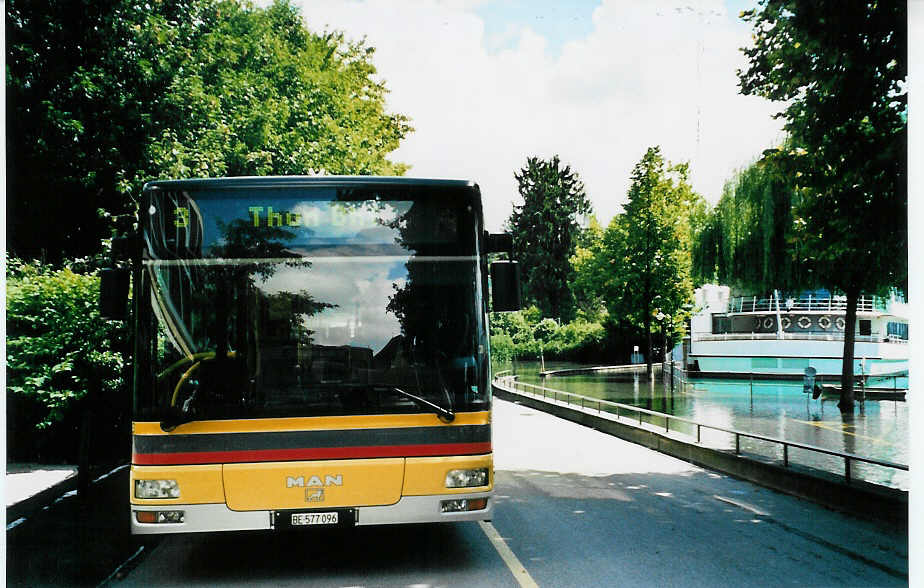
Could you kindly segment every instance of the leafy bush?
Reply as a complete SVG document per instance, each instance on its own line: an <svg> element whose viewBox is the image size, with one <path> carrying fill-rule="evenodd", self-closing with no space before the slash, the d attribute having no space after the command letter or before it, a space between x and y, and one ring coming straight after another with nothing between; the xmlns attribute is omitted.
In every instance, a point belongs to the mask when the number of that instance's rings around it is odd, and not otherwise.
<svg viewBox="0 0 924 588"><path fill-rule="evenodd" d="M558 323L554 320L549 318L545 318L536 325L533 330L533 338L544 343L551 341L559 329Z"/></svg>
<svg viewBox="0 0 924 588"><path fill-rule="evenodd" d="M561 327L556 333L556 340L560 341L563 349L572 350L584 347L602 346L605 342L606 338L606 330L604 326L599 323L576 320Z"/></svg>
<svg viewBox="0 0 924 588"><path fill-rule="evenodd" d="M498 334L503 333L508 335L512 340L514 344L523 345L533 340L533 329L542 317L537 307L532 306L521 311L498 313L492 313L490 317L491 334Z"/></svg>
<svg viewBox="0 0 924 588"><path fill-rule="evenodd" d="M100 382L100 404L116 411L127 403L121 402L123 358L117 351L122 344L122 332L119 323L102 320L98 311L99 279L96 275L75 273L70 267L56 269L46 265L9 260L7 268L7 373L8 441L12 453L24 450L23 445L35 443L37 438L54 438L65 428L71 436L78 427L80 403L94 378Z"/></svg>
<svg viewBox="0 0 924 588"><path fill-rule="evenodd" d="M492 335L490 340L492 361L497 362L506 362L510 361L516 357L516 347L511 336L505 333L501 333L496 335Z"/></svg>
<svg viewBox="0 0 924 588"><path fill-rule="evenodd" d="M492 359L498 362L506 362L513 359L536 360L542 353L546 359L555 359L586 362L603 361L607 355L607 329L598 322L590 321L580 317L571 322L560 326L556 321L550 318L542 318L539 310L535 307L530 307L522 311L506 313L495 313L491 315L491 331Z"/></svg>

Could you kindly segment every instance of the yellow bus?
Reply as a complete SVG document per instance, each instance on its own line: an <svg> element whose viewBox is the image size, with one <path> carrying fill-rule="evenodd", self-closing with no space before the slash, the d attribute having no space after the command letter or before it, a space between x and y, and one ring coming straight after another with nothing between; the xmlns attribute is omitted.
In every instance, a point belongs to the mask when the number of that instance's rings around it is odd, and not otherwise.
<svg viewBox="0 0 924 588"><path fill-rule="evenodd" d="M133 418L130 492L131 526L134 534L175 533L451 521L490 520L494 508L489 344L487 317L488 253L509 247L509 237L485 232L479 187L469 181L368 177L263 177L157 181L145 185L139 219L141 239L132 256ZM499 262L491 265L495 310L513 310L520 303L515 263ZM114 287L104 278L103 297Z"/></svg>

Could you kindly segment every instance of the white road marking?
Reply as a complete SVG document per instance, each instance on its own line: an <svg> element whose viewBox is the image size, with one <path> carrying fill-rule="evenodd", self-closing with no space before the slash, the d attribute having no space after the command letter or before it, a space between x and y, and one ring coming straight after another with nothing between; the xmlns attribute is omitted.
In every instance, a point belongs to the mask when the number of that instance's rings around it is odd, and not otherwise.
<svg viewBox="0 0 924 588"><path fill-rule="evenodd" d="M129 467L129 464L123 464L100 476L93 480L93 483L97 483L126 468Z"/></svg>
<svg viewBox="0 0 924 588"><path fill-rule="evenodd" d="M9 531L14 528L25 522L26 522L27 518L21 517L7 525L6 530Z"/></svg>
<svg viewBox="0 0 924 588"><path fill-rule="evenodd" d="M769 516L769 513L765 512L754 506L747 503L716 495L712 496L718 500L732 505L748 511L758 516Z"/></svg>
<svg viewBox="0 0 924 588"><path fill-rule="evenodd" d="M528 588L538 588L538 584L533 579L528 572L490 522L486 521L479 521L479 525L514 576L521 587Z"/></svg>

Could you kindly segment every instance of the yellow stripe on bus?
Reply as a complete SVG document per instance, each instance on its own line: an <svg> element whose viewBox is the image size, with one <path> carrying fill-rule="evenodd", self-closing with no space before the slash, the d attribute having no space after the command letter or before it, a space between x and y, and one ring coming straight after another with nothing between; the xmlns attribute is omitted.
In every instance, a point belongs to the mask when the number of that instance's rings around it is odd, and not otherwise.
<svg viewBox="0 0 924 588"><path fill-rule="evenodd" d="M309 430L330 430L421 427L445 425L433 414L388 414L386 415L359 415L316 417L299 417L195 421L179 426L172 434L286 431ZM466 413L456 413L456 419L448 426L475 425L482 425L490 423L490 413L485 411ZM168 435L161 428L159 422L133 422L133 433L137 435Z"/></svg>

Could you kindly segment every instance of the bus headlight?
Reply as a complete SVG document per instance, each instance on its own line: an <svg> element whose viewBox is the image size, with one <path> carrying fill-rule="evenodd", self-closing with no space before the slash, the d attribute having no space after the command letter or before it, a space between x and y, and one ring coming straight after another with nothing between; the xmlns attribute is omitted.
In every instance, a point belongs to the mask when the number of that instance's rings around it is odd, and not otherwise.
<svg viewBox="0 0 924 588"><path fill-rule="evenodd" d="M442 513L472 511L485 509L487 505L487 498L475 498L471 499L443 500L440 504Z"/></svg>
<svg viewBox="0 0 924 588"><path fill-rule="evenodd" d="M446 488L459 488L485 486L488 482L488 468L477 468L475 469L458 469L449 471L446 475L445 484Z"/></svg>
<svg viewBox="0 0 924 588"><path fill-rule="evenodd" d="M153 480L135 479L135 497L141 499L161 499L180 498L179 486L176 480L168 479Z"/></svg>

